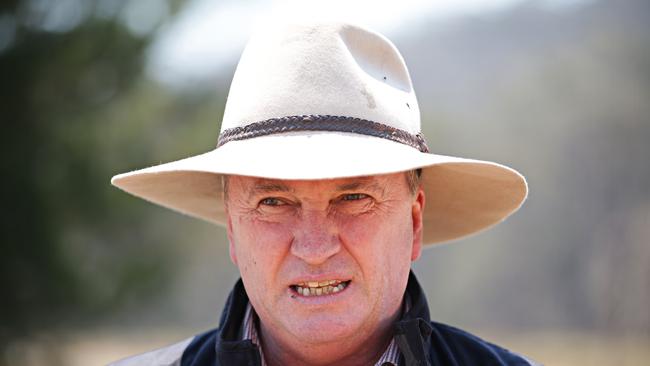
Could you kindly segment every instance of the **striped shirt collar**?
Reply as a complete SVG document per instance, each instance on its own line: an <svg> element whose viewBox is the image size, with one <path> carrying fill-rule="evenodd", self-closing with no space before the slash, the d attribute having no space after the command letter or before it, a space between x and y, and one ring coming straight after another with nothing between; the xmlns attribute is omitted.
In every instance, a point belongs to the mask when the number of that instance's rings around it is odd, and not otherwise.
<svg viewBox="0 0 650 366"><path fill-rule="evenodd" d="M244 329L243 340L251 340L252 343L258 346L260 354L261 362L261 366L267 366L265 360L264 353L259 341L259 337L256 324L257 317L249 302L248 304L244 318L243 331ZM401 354L394 336L388 346L378 361L373 366L398 366ZM408 300L404 302L408 308Z"/></svg>

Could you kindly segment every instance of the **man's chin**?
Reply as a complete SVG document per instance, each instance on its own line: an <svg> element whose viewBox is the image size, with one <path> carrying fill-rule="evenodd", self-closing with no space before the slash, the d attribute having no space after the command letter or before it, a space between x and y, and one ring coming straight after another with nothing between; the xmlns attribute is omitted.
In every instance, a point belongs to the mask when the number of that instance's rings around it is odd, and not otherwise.
<svg viewBox="0 0 650 366"><path fill-rule="evenodd" d="M352 317L343 317L332 314L318 314L304 319L293 319L290 329L293 335L304 342L322 345L326 343L337 342L348 339L353 339L355 335L359 335L360 326L363 322Z"/></svg>

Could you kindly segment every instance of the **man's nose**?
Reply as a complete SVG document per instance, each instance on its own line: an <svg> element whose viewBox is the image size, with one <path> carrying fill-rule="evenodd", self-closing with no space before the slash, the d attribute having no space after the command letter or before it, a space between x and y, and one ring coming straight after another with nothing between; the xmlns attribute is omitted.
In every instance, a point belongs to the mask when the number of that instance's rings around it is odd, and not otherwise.
<svg viewBox="0 0 650 366"><path fill-rule="evenodd" d="M325 262L340 251L341 245L336 225L326 213L318 212L306 212L300 218L295 230L293 241L291 247L291 253L297 257L312 265L318 265Z"/></svg>

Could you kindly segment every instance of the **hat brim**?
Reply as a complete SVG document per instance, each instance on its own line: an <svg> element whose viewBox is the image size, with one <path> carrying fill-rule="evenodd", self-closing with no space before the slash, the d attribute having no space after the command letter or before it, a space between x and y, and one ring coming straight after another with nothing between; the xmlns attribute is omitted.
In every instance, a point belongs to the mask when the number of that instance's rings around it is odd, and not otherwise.
<svg viewBox="0 0 650 366"><path fill-rule="evenodd" d="M384 139L349 133L311 132L272 135L241 141L232 141L210 152L176 161L118 175L112 178L112 184L133 195L191 216L221 225L226 224L221 175L238 175L288 180L313 180L386 174L422 168L422 186L426 196L423 240L425 244L439 243L461 238L485 229L502 221L520 207L527 195L527 185L523 176L511 168L492 162L425 153L405 145Z"/></svg>

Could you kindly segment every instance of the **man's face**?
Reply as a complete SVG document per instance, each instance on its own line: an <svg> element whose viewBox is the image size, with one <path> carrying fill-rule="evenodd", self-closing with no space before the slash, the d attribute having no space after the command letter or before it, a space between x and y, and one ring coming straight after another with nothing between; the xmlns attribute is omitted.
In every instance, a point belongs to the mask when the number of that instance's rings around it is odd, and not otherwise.
<svg viewBox="0 0 650 366"><path fill-rule="evenodd" d="M414 194L409 190L404 173L386 175L355 178L310 181L276 180L236 176L229 177L227 202L228 228L231 258L238 267L251 302L261 320L263 330L283 339L300 339L307 343L368 337L379 329L386 329L398 314L406 285L411 262L419 257L421 245L422 213L425 195L420 189Z"/></svg>

